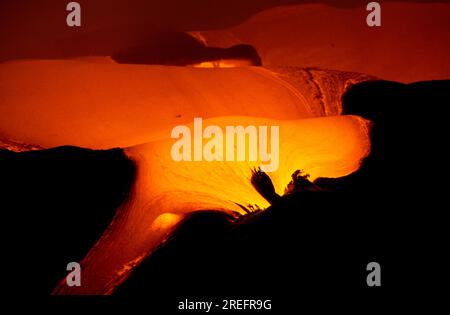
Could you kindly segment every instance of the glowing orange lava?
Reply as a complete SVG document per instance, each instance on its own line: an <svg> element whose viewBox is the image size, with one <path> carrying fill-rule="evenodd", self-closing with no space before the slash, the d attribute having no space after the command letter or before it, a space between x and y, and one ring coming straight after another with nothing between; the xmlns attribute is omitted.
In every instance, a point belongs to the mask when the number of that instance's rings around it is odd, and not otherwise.
<svg viewBox="0 0 450 315"><path fill-rule="evenodd" d="M260 162L221 162L217 161L179 162L173 161L170 152L174 139L165 139L126 149L127 155L138 165L138 173L131 200L120 208L110 228L82 262L84 283L82 287L68 287L62 284L53 292L59 294L109 294L126 276L121 270L129 262L149 254L173 229L178 221L191 211L214 209L244 213L238 204L246 206L253 205L263 208L268 206L267 201L257 193L250 182L252 168L257 167ZM226 126L238 122L244 125L280 125L280 159L282 163L277 171L269 174L278 193L282 194L294 171L302 168L314 178L321 176L343 176L357 169L361 160L367 153L369 143L366 122L356 117L334 117L281 121L250 117L222 117L204 121L205 126L210 125Z"/></svg>

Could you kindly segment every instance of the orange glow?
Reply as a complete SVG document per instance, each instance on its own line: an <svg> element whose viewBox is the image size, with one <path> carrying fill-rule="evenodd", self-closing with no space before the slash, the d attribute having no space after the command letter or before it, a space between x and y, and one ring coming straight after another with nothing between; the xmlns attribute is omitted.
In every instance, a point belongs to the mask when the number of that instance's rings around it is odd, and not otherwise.
<svg viewBox="0 0 450 315"><path fill-rule="evenodd" d="M368 27L365 20L366 12L363 4L343 9L323 4L302 4L272 8L256 14L239 25L223 30L198 32L197 37L201 37L211 47L227 47L243 43L252 45L258 52L265 66L284 65L358 72L376 76L382 79L409 82L424 80L448 79L450 66L449 58L450 46L448 39L448 31L450 27L450 5L443 3L424 2L420 3L412 3L400 2L382 2L382 26L378 28ZM370 1L362 1L365 5Z"/></svg>
<svg viewBox="0 0 450 315"><path fill-rule="evenodd" d="M448 31L450 27L450 5L443 3L407 3L400 0L383 3L381 28L369 28L366 23L367 12L363 5L346 6L344 2L286 1L291 5L282 6L275 1L250 1L230 5L234 12L228 16L216 6L197 9L192 5L185 5L190 10L175 10L182 15L161 15L164 1L156 4L159 10L153 10L152 1L141 1L136 5L106 6L84 2L83 28L68 28L64 23L64 7L45 5L47 13L37 14L37 4L26 10L24 4L6 6L0 22L6 49L0 52L0 67L0 148L18 151L37 150L66 145L95 149L122 148L113 152L122 158L124 153L134 164L121 160L131 171L124 170L127 185L113 185L99 192L99 201L121 189L112 203L105 203L105 214L92 222L101 221L116 210L110 224L93 246L82 260L82 286L69 287L63 278L53 290L54 295L111 295L139 264L167 242L186 217L196 211L217 210L237 216L246 214L244 208L265 210L271 205L251 184L252 171L268 161L174 161L171 150L177 139L171 138L171 129L182 124L193 129L193 118L202 118L203 127L216 126L224 130L226 126L279 126L279 163L275 171L268 173L277 194L283 194L295 171L301 170L313 180L320 177L341 177L356 171L370 151L370 122L355 116L342 116L342 97L348 89L359 82L377 79L405 82L448 79L450 66ZM374 112L376 108L361 103L361 111ZM130 194L122 193L129 186L128 178L134 179ZM115 210L117 204L123 195L125 201Z"/></svg>

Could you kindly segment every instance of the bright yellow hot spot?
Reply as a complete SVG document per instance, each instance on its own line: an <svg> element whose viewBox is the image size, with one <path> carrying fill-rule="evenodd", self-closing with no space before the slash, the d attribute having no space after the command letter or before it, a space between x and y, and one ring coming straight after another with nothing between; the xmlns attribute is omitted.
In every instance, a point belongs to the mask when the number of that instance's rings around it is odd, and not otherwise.
<svg viewBox="0 0 450 315"><path fill-rule="evenodd" d="M175 226L182 218L182 216L176 214L170 213L165 213L158 216L151 225L150 228L152 231L157 232L161 230L167 230Z"/></svg>

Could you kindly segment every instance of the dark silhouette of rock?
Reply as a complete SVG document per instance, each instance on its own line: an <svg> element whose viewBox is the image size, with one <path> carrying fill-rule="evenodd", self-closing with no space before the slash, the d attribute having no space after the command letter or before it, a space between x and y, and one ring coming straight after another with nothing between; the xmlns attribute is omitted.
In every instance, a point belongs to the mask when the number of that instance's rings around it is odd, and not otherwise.
<svg viewBox="0 0 450 315"><path fill-rule="evenodd" d="M418 188L422 191L432 187L415 184L426 181L439 173L439 167L445 164L441 159L445 150L443 144L445 122L441 121L444 117L439 107L448 98L447 94L450 88L450 81L433 81L408 84L386 81L369 81L357 84L349 89L343 96L343 115L357 115L372 121L372 127L370 132L371 146L371 152L363 161L359 170L347 176L336 179L318 179L314 182L320 186L332 190L373 194L394 192L399 195L399 181L402 190L410 192ZM417 168L424 169L418 172Z"/></svg>
<svg viewBox="0 0 450 315"><path fill-rule="evenodd" d="M29 292L34 295L49 294L60 280L67 274L66 267L69 262L80 262L106 229L120 204L127 199L134 179L134 165L125 155L121 149L102 150L92 150L73 147L61 147L52 149L17 153L0 149L0 203L2 211L2 256L7 258L2 260L3 270L9 270L3 279L3 284L12 292Z"/></svg>
<svg viewBox="0 0 450 315"><path fill-rule="evenodd" d="M258 192L262 196L271 204L275 203L281 198L276 192L272 182L269 176L259 168L257 169L253 169L252 172L251 182L253 186Z"/></svg>
<svg viewBox="0 0 450 315"><path fill-rule="evenodd" d="M138 64L169 65L183 66L223 60L236 60L245 61L249 65L258 66L262 65L261 59L255 49L250 45L240 44L228 48L210 47L206 46L193 37L186 33L166 30L161 30L150 35L139 45L122 49L112 54L112 58L119 63Z"/></svg>

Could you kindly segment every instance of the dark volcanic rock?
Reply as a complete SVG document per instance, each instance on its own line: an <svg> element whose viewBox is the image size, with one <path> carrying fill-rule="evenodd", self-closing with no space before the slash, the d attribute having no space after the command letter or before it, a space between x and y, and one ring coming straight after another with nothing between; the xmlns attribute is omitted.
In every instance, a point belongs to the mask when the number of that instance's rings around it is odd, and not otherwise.
<svg viewBox="0 0 450 315"><path fill-rule="evenodd" d="M134 177L135 166L125 155L121 149L115 149L102 151L83 149L75 147L61 147L52 149L17 153L0 149L0 199L3 226L2 233L4 270L8 270L7 283L9 287L26 288L34 294L44 293L49 294L56 284L66 273L66 266L70 261L80 262L104 231L114 215L117 207L128 198Z"/></svg>

